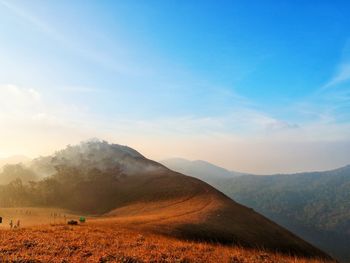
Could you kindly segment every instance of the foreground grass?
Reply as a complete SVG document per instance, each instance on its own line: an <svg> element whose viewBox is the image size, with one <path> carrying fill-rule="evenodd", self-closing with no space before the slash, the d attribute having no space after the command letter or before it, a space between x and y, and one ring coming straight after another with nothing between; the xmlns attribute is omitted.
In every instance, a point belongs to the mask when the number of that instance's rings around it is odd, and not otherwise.
<svg viewBox="0 0 350 263"><path fill-rule="evenodd" d="M212 262L250 263L261 262L268 263L272 262L299 263L309 262L320 263L326 261L296 258L267 252L205 243L183 241L149 233L142 233L122 227L112 222L105 221L101 223L90 223L73 227L64 225L33 227L14 230L0 230L0 262L122 262L134 263L139 262Z"/></svg>

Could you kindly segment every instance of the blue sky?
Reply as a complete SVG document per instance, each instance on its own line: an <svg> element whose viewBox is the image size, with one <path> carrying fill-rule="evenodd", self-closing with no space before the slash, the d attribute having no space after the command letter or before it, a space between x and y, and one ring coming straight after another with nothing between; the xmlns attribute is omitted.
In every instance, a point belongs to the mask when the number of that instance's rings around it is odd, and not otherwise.
<svg viewBox="0 0 350 263"><path fill-rule="evenodd" d="M102 137L114 142L131 145L152 158L159 159L175 156L197 159L205 159L232 169L262 173L326 169L350 163L350 68L349 14L350 4L345 1L102 1L18 1L0 0L0 106L1 135L0 156L18 153L30 155L45 154L67 144L91 137Z"/></svg>

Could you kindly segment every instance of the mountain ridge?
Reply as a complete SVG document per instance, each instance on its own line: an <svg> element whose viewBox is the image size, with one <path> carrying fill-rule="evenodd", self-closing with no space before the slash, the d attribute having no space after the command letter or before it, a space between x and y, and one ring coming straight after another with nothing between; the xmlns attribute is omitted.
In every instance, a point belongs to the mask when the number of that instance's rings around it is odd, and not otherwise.
<svg viewBox="0 0 350 263"><path fill-rule="evenodd" d="M167 167L174 167L178 168L177 171L185 174L189 174L189 175L194 173L198 176L206 177L210 178L211 176L232 177L244 175L247 173L235 172L237 171L231 171L227 169L203 160L194 160L190 161L183 158L171 158L165 159L159 162Z"/></svg>

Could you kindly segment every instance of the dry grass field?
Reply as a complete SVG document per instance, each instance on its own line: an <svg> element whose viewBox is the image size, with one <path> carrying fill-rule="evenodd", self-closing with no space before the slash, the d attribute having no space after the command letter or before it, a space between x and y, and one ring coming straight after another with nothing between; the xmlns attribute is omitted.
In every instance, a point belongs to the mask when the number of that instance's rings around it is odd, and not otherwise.
<svg viewBox="0 0 350 263"><path fill-rule="evenodd" d="M5 218L0 231L0 262L126 262L130 263L135 262L223 262L240 263L261 262L268 263L273 262L298 263L311 262L316 263L327 262L323 260L315 260L291 257L262 250L250 249L234 246L224 246L219 244L185 240L159 234L152 230L159 225L160 232L164 232L161 222L169 223L170 217L165 217L169 204L163 203L146 208L145 217L137 215L136 211L143 208L137 205L127 212L128 216L111 216L98 218L88 217L86 223L75 226L69 226L64 222L63 215L68 219L78 220L79 215L64 210L52 208L22 208L0 209L1 215ZM8 223L9 218L20 219L23 223L20 228L10 230ZM153 213L147 211L157 211L162 207L165 213L157 216ZM180 219L184 211L177 209ZM148 227L154 221L160 224L152 224L153 228ZM53 215L55 212L57 216L54 223ZM191 214L185 214L185 219ZM135 217L130 216L134 211Z"/></svg>
<svg viewBox="0 0 350 263"><path fill-rule="evenodd" d="M272 262L289 263L320 263L326 261L297 258L264 251L252 250L236 247L225 246L200 242L185 241L146 232L136 231L128 228L124 225L119 225L114 219L106 220L93 220L79 226L57 225L35 226L13 230L0 230L0 262L7 262L126 262L130 263L137 262L221 262L241 263L260 262L268 263Z"/></svg>
<svg viewBox="0 0 350 263"><path fill-rule="evenodd" d="M10 221L12 220L14 225L16 225L19 219L20 223L20 227L24 227L44 225L57 224L62 224L71 219L76 219L79 215L67 210L56 208L47 208L25 207L21 207L19 208L0 208L0 215L3 219L3 221L0 225L1 230L10 228Z"/></svg>

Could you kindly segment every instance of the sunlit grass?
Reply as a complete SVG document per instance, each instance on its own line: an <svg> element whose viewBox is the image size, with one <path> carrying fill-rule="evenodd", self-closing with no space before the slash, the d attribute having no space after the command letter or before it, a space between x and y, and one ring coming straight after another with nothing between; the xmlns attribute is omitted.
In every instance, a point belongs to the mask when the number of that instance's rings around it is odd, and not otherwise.
<svg viewBox="0 0 350 263"><path fill-rule="evenodd" d="M36 226L12 230L1 230L0 235L0 241L1 261L36 262L126 262L229 262L235 263L268 262L318 263L326 261L290 257L261 250L250 250L238 247L225 246L200 242L185 241L146 232L135 231L118 224L113 220L105 220L97 222L91 221L79 226L73 227L64 224L51 226Z"/></svg>

